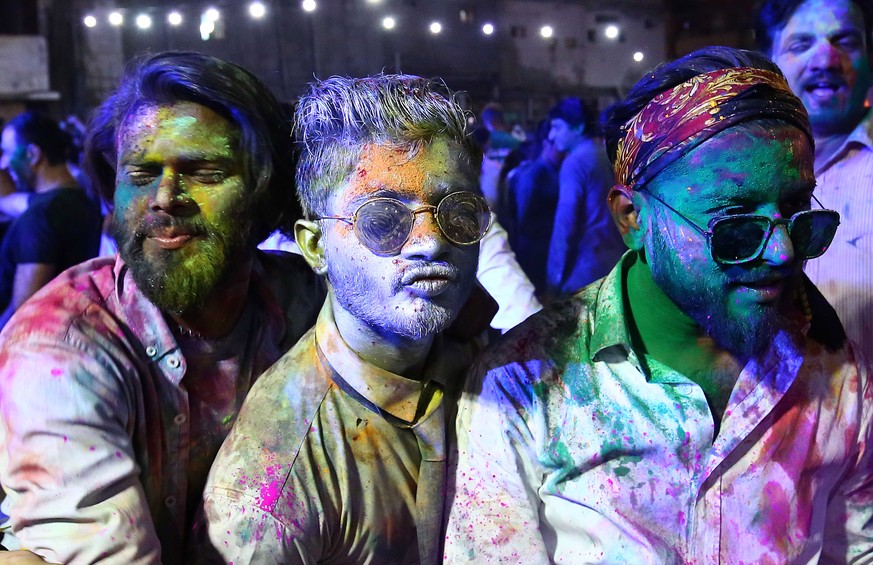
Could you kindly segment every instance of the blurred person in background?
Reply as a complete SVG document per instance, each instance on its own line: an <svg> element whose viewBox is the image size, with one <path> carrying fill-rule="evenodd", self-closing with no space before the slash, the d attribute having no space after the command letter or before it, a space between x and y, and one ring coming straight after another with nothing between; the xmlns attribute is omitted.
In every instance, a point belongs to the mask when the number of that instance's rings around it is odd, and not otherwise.
<svg viewBox="0 0 873 565"><path fill-rule="evenodd" d="M609 189L613 183L612 169L597 130L596 117L581 99L572 96L563 99L549 111L550 127L549 138L556 150L565 154L559 173L559 196L548 256L547 275L548 293L553 297L565 296L606 275L624 251L622 240L612 220L606 200Z"/></svg>
<svg viewBox="0 0 873 565"><path fill-rule="evenodd" d="M766 0L759 8L756 30L760 48L778 64L796 95L800 98L809 114L815 141L815 169L818 197L825 206L833 208L841 214L841 227L827 254L806 266L806 273L837 311L849 337L855 340L867 356L873 360L873 116L866 98L873 81L871 74L871 28L873 24L873 3L869 0Z"/></svg>
<svg viewBox="0 0 873 565"><path fill-rule="evenodd" d="M559 172L565 153L557 149L548 135L551 125L547 119L540 123L535 141L539 147L539 153L531 160L524 161L514 169L508 172L501 207L498 213L509 234L509 242L514 251L519 264L535 287L538 297L543 297L547 291L547 282L546 278L548 257L559 197Z"/></svg>
<svg viewBox="0 0 873 565"><path fill-rule="evenodd" d="M0 247L0 303L4 309L0 319L1 329L21 304L63 270L97 255L102 221L98 204L90 199L71 173L67 165L73 149L72 140L53 119L35 112L26 112L9 121L2 130L0 168L8 172L19 192L29 194L26 207L11 224Z"/></svg>

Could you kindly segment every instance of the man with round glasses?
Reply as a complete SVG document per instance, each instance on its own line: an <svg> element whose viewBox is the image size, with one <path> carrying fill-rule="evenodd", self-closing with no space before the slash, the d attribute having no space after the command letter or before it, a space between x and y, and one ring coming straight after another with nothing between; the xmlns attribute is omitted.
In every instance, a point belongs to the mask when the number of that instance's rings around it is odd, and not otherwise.
<svg viewBox="0 0 873 565"><path fill-rule="evenodd" d="M807 113L773 63L756 53L712 46L653 70L604 115L607 149L616 172L608 203L629 250L610 274L524 323L480 356L459 404L457 469L450 481L446 562L525 563L771 563L866 562L873 554L873 393L869 368L843 334L835 313L802 272L803 262L825 253L839 222L838 214L814 205L813 143Z"/></svg>
<svg viewBox="0 0 873 565"><path fill-rule="evenodd" d="M443 333L455 321L475 282L479 242L491 225L490 209L476 186L480 158L466 134L466 115L453 99L432 81L406 75L379 75L360 79L334 77L313 83L296 110L295 123L300 152L297 176L300 197L307 219L296 222L296 241L311 267L326 278L329 293L315 327L255 385L214 465L205 493L206 528L217 557L232 563L439 563L446 459L446 416L473 355L470 346Z"/></svg>

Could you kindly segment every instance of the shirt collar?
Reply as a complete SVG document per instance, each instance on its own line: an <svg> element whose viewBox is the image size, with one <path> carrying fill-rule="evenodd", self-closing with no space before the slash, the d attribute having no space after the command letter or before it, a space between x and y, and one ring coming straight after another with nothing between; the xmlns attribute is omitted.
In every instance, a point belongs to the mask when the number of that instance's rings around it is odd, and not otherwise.
<svg viewBox="0 0 873 565"><path fill-rule="evenodd" d="M592 316L593 330L591 335L590 348L592 358L596 359L604 349L621 346L629 353L633 354L624 303L624 272L632 263L635 259L635 252L629 251L624 254L619 262L601 282L595 304L596 309Z"/></svg>
<svg viewBox="0 0 873 565"><path fill-rule="evenodd" d="M146 355L153 361L158 360L168 353L179 347L161 311L143 294L134 280L129 268L117 253L114 268L115 292L115 297L123 312L128 327L135 331L141 342L146 348Z"/></svg>
<svg viewBox="0 0 873 565"><path fill-rule="evenodd" d="M873 111L868 110L865 116L840 146L816 172L816 176L821 173L843 157L851 145L861 145L866 148L873 149Z"/></svg>
<svg viewBox="0 0 873 565"><path fill-rule="evenodd" d="M128 327L133 329L146 348L145 354L152 360L157 360L180 347L164 316L163 312L148 299L138 287L129 268L117 253L113 269L115 282L114 297L124 313ZM285 318L281 308L268 284L264 269L256 254L253 262L248 301L254 298L259 301L258 308L264 311L263 324L262 343L279 343L286 330Z"/></svg>
<svg viewBox="0 0 873 565"><path fill-rule="evenodd" d="M421 381L409 379L380 368L364 360L351 349L339 333L334 318L330 298L325 301L315 327L317 346L329 365L329 369L335 373L365 399L381 410L406 423L413 424L424 420L439 406L439 402L430 401L423 410L419 410L419 405L423 392L432 388L435 382L442 388L445 383L445 372L441 359L442 343L440 335L434 341L425 366L425 375ZM432 400L433 396L429 395L423 400Z"/></svg>

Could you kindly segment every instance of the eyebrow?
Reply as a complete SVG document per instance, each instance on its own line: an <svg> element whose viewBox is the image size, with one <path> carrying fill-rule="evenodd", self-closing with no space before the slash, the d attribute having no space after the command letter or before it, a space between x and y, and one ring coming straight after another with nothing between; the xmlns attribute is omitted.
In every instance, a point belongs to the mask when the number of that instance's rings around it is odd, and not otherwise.
<svg viewBox="0 0 873 565"><path fill-rule="evenodd" d="M732 206L757 205L765 201L758 193L746 194L731 194L721 193L708 198L710 205L706 208L705 212L710 213L714 212L721 208ZM807 195L811 197L816 185L814 180L799 180L782 184L778 187L779 201L799 195Z"/></svg>
<svg viewBox="0 0 873 565"><path fill-rule="evenodd" d="M353 206L358 206L368 200L375 198L392 198L405 203L413 200L410 194L381 184L377 189L366 194L362 194L352 199L349 204ZM441 200L450 193L458 191L474 191L472 180L466 180L464 183L440 181L433 183L433 191L432 196L435 204Z"/></svg>
<svg viewBox="0 0 873 565"><path fill-rule="evenodd" d="M237 163L236 157L231 152L216 152L212 153L208 152L197 151L173 156L173 161L184 165L193 165L209 163L215 163L226 166L231 166ZM126 166L132 165L139 166L154 166L161 165L165 160L152 157L141 151L139 152L122 153L120 156L121 165Z"/></svg>
<svg viewBox="0 0 873 565"><path fill-rule="evenodd" d="M835 37L839 38L840 37L852 36L863 37L865 32L860 28L853 26L849 27L842 27L827 35L827 37L831 38ZM806 31L794 31L784 36L784 40L803 39L813 38L816 34L814 32Z"/></svg>

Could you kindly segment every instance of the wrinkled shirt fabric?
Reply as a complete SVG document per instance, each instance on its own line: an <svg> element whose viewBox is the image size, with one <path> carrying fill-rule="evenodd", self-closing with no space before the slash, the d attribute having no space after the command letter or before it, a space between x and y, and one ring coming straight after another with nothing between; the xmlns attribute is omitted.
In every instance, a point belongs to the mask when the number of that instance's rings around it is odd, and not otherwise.
<svg viewBox="0 0 873 565"><path fill-rule="evenodd" d="M361 359L339 336L328 300L314 328L255 384L214 464L204 495L206 527L214 552L199 561L244 564L273 563L363 563L376 564L439 563L446 455L446 430L444 385L456 386L472 359L470 350L438 337L428 358L424 378L419 382L383 370ZM423 460L433 467L435 484L422 484ZM429 532L427 543L418 538Z"/></svg>
<svg viewBox="0 0 873 565"><path fill-rule="evenodd" d="M250 284L248 309L253 331L243 333L237 346L241 356L232 363L246 370L237 382L218 381L234 390L209 391L210 380L200 373L196 391L186 377L190 362L159 309L142 294L121 258L98 258L64 272L22 306L0 336L0 481L7 494L3 511L10 516L4 527L21 545L51 562L70 564L101 562L109 564L182 563L192 519L185 503L202 491L205 474L198 480L188 474L205 466L191 457L214 455L233 421L221 422L222 430L208 434L191 418L208 409L210 391L224 399L242 398L253 379L275 362L313 323L324 293L321 283L299 256L258 253Z"/></svg>
<svg viewBox="0 0 873 565"><path fill-rule="evenodd" d="M817 170L815 194L825 208L834 209L840 213L841 223L827 254L806 263L805 272L835 308L849 337L855 341L869 359L873 359L873 112L869 112L865 118L855 129L839 150Z"/></svg>
<svg viewBox="0 0 873 565"><path fill-rule="evenodd" d="M706 398L698 384L651 358L641 359L632 348L623 303L622 263L605 278L531 318L483 354L474 366L459 404L457 453L451 455L445 551L446 563L607 563L662 564L873 563L873 386L868 368L849 343L832 352L798 332L780 331L766 355L745 365L734 388L717 436Z"/></svg>

